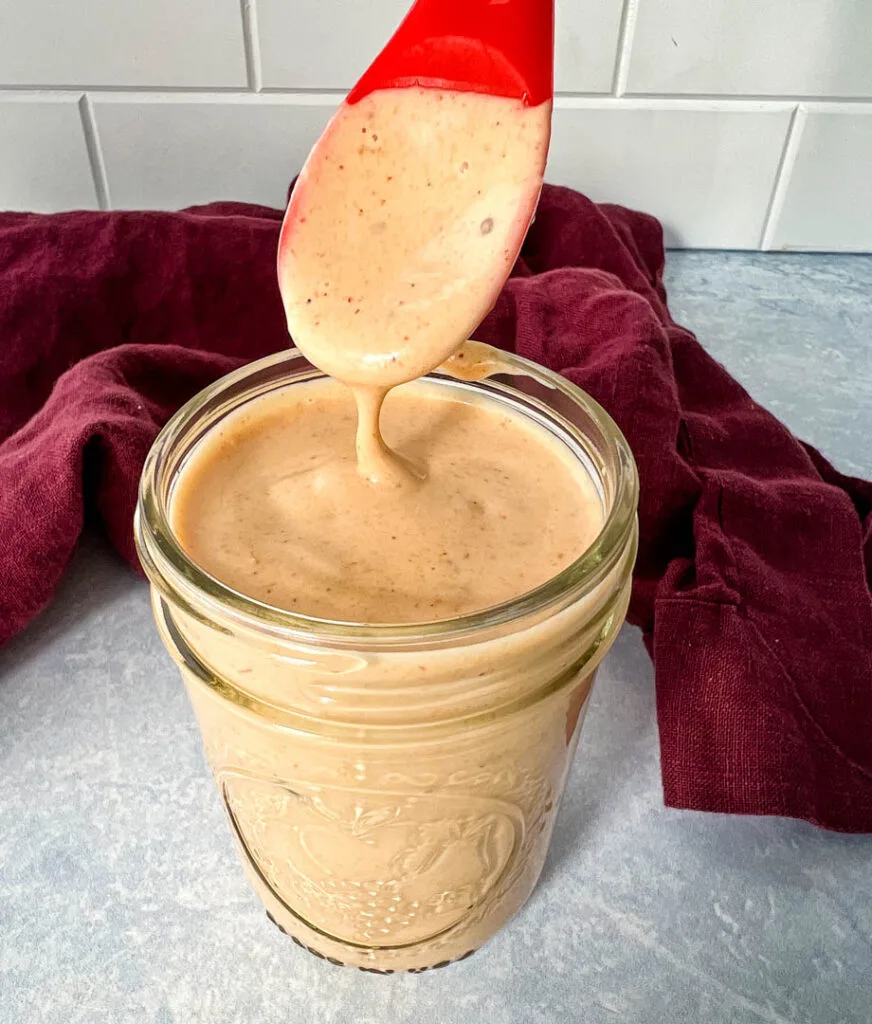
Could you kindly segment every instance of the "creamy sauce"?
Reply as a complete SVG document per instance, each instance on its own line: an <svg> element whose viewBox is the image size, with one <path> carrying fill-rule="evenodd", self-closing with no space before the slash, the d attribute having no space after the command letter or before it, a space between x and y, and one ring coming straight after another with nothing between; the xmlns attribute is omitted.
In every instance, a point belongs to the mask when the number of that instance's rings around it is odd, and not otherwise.
<svg viewBox="0 0 872 1024"><path fill-rule="evenodd" d="M452 383L414 380L446 361L450 374L476 381L502 368L495 350L463 343L490 308L511 268L537 199L547 146L550 104L529 110L515 100L409 89L373 94L356 106L343 106L303 171L283 232L278 269L291 334L307 358L335 378L294 385L250 401L212 428L189 455L170 502L173 527L189 556L222 582L266 604L320 618L361 623L406 623L446 619L506 602L546 582L588 548L604 522L602 502L586 470L568 444L498 399ZM362 638L360 652L218 628L177 608L176 624L216 685L207 687L179 654L213 766L254 883L275 921L322 954L371 969L419 969L463 956L489 937L527 898L543 863L579 720L597 663L622 618L627 582L616 605L607 590L486 640L371 652ZM374 741L370 729L381 714L437 727L425 742ZM523 709L472 728L463 724L481 701ZM305 710L305 729L274 726L269 715L296 703ZM355 731L341 739L320 737L320 725L343 713L352 716ZM527 700L549 685L550 698ZM252 692L267 703L253 711Z"/></svg>

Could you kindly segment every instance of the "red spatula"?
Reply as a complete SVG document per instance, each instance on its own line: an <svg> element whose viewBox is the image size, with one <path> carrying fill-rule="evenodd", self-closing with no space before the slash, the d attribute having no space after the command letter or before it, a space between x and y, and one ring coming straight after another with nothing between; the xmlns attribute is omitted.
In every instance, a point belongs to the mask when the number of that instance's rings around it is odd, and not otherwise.
<svg viewBox="0 0 872 1024"><path fill-rule="evenodd" d="M430 371L459 347L492 306L516 258L538 199L547 153L553 85L553 0L417 0L403 23L345 100L308 158L289 203L279 244L279 282L292 336L304 353L324 371L351 384L391 386Z"/></svg>
<svg viewBox="0 0 872 1024"><path fill-rule="evenodd" d="M485 93L520 99L532 107L551 99L553 91L553 44L554 0L417 0L395 34L349 94L346 103L356 103L374 90L418 86Z"/></svg>

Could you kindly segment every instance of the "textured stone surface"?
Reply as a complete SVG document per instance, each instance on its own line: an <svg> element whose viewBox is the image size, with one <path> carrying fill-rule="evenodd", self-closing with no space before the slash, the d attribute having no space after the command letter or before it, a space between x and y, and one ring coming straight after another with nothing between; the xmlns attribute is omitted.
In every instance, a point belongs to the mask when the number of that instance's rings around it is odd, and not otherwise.
<svg viewBox="0 0 872 1024"><path fill-rule="evenodd" d="M427 975L379 977L331 966L304 953L272 926L246 884L201 753L196 727L178 676L152 628L146 589L95 539L87 539L53 607L0 654L0 1024L393 1024L469 1024L550 1024L556 1022L869 1024L872 965L872 838L826 834L799 822L680 813L662 808L651 668L636 631L625 630L600 675L543 880L519 918L470 960ZM845 470L872 474L872 258L685 253L669 255L672 308L753 393Z"/></svg>
<svg viewBox="0 0 872 1024"><path fill-rule="evenodd" d="M755 397L803 438L821 449L843 472L872 476L872 312L872 257L710 252L669 252L667 259L667 284L672 312L677 321L693 330L705 345Z"/></svg>

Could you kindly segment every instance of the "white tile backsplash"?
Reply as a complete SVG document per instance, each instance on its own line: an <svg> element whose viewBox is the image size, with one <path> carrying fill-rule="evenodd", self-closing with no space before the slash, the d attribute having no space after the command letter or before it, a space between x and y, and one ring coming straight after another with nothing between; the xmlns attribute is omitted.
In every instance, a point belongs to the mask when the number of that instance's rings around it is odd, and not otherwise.
<svg viewBox="0 0 872 1024"><path fill-rule="evenodd" d="M732 109L700 104L565 100L556 104L548 180L574 187L598 201L616 202L650 212L662 221L669 246L754 249L759 245L790 118L791 106L737 105Z"/></svg>
<svg viewBox="0 0 872 1024"><path fill-rule="evenodd" d="M575 186L597 199L636 205L662 218L670 244L730 248L783 247L872 250L872 143L869 130L872 93L872 0L557 0L555 79L558 95L548 179ZM0 0L0 206L49 210L97 204L105 168L110 206L175 208L221 198L283 205L286 187L335 105L401 20L412 0L75 0ZM78 104L85 88L97 131L89 154ZM787 126L801 103L788 143Z"/></svg>
<svg viewBox="0 0 872 1024"><path fill-rule="evenodd" d="M304 97L239 96L234 98L196 97L174 94L146 97L123 95L109 97L97 94L93 102L113 207L171 209L218 200L248 201L278 207L284 205L287 188L338 102L334 98Z"/></svg>
<svg viewBox="0 0 872 1024"><path fill-rule="evenodd" d="M872 0L639 0L629 69L628 91L637 93L872 97Z"/></svg>
<svg viewBox="0 0 872 1024"><path fill-rule="evenodd" d="M410 0L380 0L371 4L340 0L256 0L263 83L265 88L349 89L381 49L410 8Z"/></svg>
<svg viewBox="0 0 872 1024"><path fill-rule="evenodd" d="M239 0L2 0L0 7L0 87L18 85L39 87L76 86L244 87L246 83L245 57Z"/></svg>
<svg viewBox="0 0 872 1024"><path fill-rule="evenodd" d="M607 93L611 91L616 63L622 10L622 4L613 0L557 0L555 32L555 88L558 92L577 93Z"/></svg>
<svg viewBox="0 0 872 1024"><path fill-rule="evenodd" d="M772 231L771 247L781 249L862 251L869 249L872 236L872 105L830 109L813 106L807 113L780 213Z"/></svg>
<svg viewBox="0 0 872 1024"><path fill-rule="evenodd" d="M97 200L79 108L79 96L42 97L0 94L0 209L45 212L68 209L97 207Z"/></svg>

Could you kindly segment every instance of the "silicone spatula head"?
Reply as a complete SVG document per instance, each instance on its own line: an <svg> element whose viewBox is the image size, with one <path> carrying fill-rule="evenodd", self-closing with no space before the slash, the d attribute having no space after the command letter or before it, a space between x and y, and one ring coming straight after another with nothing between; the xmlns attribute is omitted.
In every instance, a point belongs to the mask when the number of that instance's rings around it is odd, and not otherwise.
<svg viewBox="0 0 872 1024"><path fill-rule="evenodd" d="M553 77L554 0L417 0L395 34L349 94L347 102L356 103L374 90L417 86L476 92L521 99L530 106L535 106L553 97Z"/></svg>
<svg viewBox="0 0 872 1024"><path fill-rule="evenodd" d="M464 342L493 305L517 257L538 200L548 149L553 70L553 0L418 0L401 26L340 107L309 156L290 199L279 242L278 277L291 335L304 354L324 371L350 384L389 386L417 377L436 367Z"/></svg>

